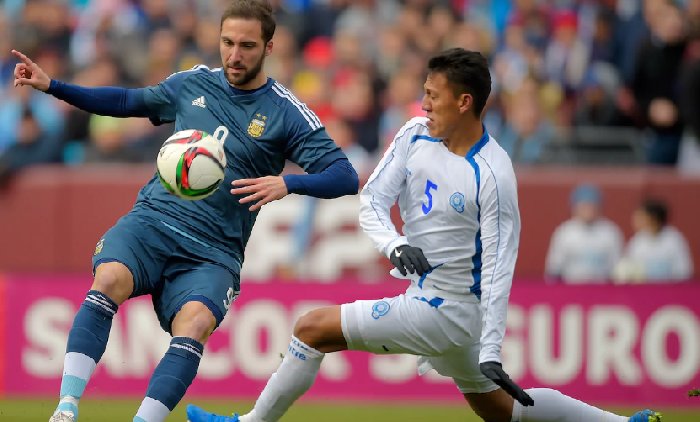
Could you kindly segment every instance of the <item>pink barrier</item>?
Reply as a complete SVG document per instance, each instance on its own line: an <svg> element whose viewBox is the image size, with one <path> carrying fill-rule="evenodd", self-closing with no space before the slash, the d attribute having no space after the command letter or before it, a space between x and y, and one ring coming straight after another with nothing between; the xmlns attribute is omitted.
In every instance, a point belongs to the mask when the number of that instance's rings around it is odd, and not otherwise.
<svg viewBox="0 0 700 422"><path fill-rule="evenodd" d="M522 386L550 386L586 401L629 406L647 405L700 406L700 400L687 399L688 388L700 388L700 285L570 287L516 282L512 294L507 336L503 352L504 366ZM292 325L297 316L315 306L395 295L405 286L399 281L372 285L352 283L310 284L279 282L246 285L228 317L210 340L198 376L188 394L203 396L255 397L280 361L280 353L285 351ZM74 315L91 280L53 277L6 277L0 284L0 387L5 394L56 394L59 388L65 340ZM308 397L321 398L375 400L462 400L451 381L434 375L416 376L414 356L375 356L358 352L346 352L328 356ZM88 388L88 395L140 395L145 391L150 373L167 347L169 337L159 329L148 297L129 301L117 313L108 349Z"/></svg>

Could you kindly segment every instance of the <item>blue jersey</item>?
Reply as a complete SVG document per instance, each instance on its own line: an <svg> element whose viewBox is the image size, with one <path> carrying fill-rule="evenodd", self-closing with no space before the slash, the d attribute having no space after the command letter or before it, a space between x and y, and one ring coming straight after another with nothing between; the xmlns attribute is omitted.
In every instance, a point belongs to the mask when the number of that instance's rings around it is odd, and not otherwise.
<svg viewBox="0 0 700 422"><path fill-rule="evenodd" d="M233 88L227 81L221 68L210 69L205 66L197 66L191 70L175 73L157 85L143 89L150 119L155 122L175 122L175 130L196 129L205 131L223 140L227 159L224 182L214 194L202 200L190 201L180 199L164 190L156 175L140 190L133 212L153 215L181 234L217 248L233 256L240 265L243 261L243 253L258 213L248 211L249 204L238 204L241 197L230 194L231 180L281 174L287 159L297 164L308 173L318 173L334 161L346 157L329 137L317 116L284 87L273 79L268 79L265 85L253 91L244 91Z"/></svg>

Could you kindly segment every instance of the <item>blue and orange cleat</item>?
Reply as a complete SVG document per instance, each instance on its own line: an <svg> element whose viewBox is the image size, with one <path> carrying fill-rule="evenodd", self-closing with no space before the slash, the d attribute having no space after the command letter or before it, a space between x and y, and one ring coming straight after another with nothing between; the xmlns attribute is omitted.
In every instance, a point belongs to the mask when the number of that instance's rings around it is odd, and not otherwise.
<svg viewBox="0 0 700 422"><path fill-rule="evenodd" d="M659 413L648 409L646 409L636 413L629 418L629 422L661 422L663 416Z"/></svg>
<svg viewBox="0 0 700 422"><path fill-rule="evenodd" d="M187 417L187 422L239 422L238 413L231 416L222 416L207 412L195 405L189 404L186 409Z"/></svg>

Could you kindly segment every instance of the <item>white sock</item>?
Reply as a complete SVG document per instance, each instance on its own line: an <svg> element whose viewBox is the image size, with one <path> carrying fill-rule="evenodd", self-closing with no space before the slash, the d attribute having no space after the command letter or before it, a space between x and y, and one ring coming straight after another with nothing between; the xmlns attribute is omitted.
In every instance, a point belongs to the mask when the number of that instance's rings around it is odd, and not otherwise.
<svg viewBox="0 0 700 422"><path fill-rule="evenodd" d="M164 422L170 413L170 409L164 404L159 401L149 397L145 397L142 402L134 418L134 422L139 422L143 421L148 422Z"/></svg>
<svg viewBox="0 0 700 422"><path fill-rule="evenodd" d="M588 422L592 421L601 422L628 422L629 418L617 415L592 406L563 394L556 390L544 388L534 388L525 390L532 398L536 402L534 406L523 406L517 401L514 402L513 413L511 422Z"/></svg>
<svg viewBox="0 0 700 422"><path fill-rule="evenodd" d="M241 422L276 422L282 417L293 403L311 387L319 370L324 354L306 345L293 335L288 350L278 369L270 378L261 394L257 400L253 410L249 413L240 417Z"/></svg>

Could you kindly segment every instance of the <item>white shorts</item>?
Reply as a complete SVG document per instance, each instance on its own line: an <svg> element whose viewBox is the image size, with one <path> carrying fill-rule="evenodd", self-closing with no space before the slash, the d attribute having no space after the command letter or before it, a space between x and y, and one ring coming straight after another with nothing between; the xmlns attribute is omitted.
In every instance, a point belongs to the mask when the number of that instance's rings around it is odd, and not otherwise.
<svg viewBox="0 0 700 422"><path fill-rule="evenodd" d="M341 305L341 320L343 333L349 349L367 351L378 354L412 354L422 356L419 360L419 373L423 374L432 368L442 375L453 379L462 393L484 393L496 390L497 386L480 372L478 363L480 350L481 310L478 302L475 297L473 302L461 302L445 300L440 303L430 303L418 297L403 295L377 300L363 300Z"/></svg>

